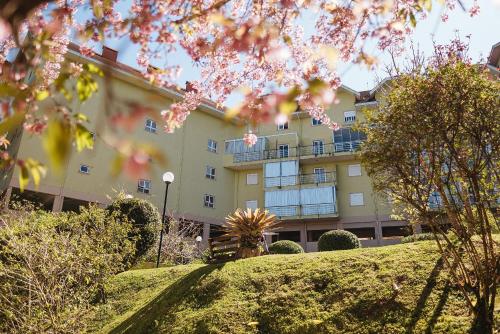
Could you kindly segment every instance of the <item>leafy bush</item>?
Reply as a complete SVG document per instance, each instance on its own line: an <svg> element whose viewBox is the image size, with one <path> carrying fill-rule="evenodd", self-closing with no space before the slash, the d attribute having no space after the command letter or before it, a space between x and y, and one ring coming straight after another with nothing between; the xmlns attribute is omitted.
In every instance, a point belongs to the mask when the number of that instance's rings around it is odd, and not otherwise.
<svg viewBox="0 0 500 334"><path fill-rule="evenodd" d="M128 261L135 264L139 258L143 257L155 243L161 223L160 216L156 207L146 200L135 198L119 198L107 207L108 212L114 212L124 217L130 222L131 222L133 227L128 237L132 240L135 240L135 255Z"/></svg>
<svg viewBox="0 0 500 334"><path fill-rule="evenodd" d="M333 230L325 233L319 238L318 243L318 251L324 251L341 250L359 248L361 247L360 241L356 235L350 232L342 230Z"/></svg>
<svg viewBox="0 0 500 334"><path fill-rule="evenodd" d="M418 241L431 240L435 240L435 238L433 234L431 233L422 233L418 234L413 234L402 238L401 242L404 243L409 243ZM438 239L442 239L442 237L438 235Z"/></svg>
<svg viewBox="0 0 500 334"><path fill-rule="evenodd" d="M304 253L303 249L300 245L295 242L288 240L280 240L269 245L269 252L272 254L295 254Z"/></svg>
<svg viewBox="0 0 500 334"><path fill-rule="evenodd" d="M49 213L42 211L8 211L1 214L2 225L0 229L0 333L68 333L83 332L85 327L85 317L92 303L103 300L105 284L110 276L122 270L124 259L134 252L133 243L127 238L131 227L129 223L117 220L115 215L109 215L105 210L90 206L90 208L82 208L81 214L69 213Z"/></svg>

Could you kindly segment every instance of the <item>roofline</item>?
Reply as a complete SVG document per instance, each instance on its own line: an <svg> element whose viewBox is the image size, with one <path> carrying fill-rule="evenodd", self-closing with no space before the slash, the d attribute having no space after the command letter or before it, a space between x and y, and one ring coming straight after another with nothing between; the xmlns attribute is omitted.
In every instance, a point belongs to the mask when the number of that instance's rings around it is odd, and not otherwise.
<svg viewBox="0 0 500 334"><path fill-rule="evenodd" d="M85 56L73 48L68 48L68 53L73 56L89 62L93 62L110 70L113 74L118 74L125 80L133 83L134 80L150 89L155 90L168 98L176 101L184 99L184 92L179 89L174 89L167 87L162 87L153 85L140 75L140 72L127 65L120 63L109 63L102 61L96 57L91 57ZM217 108L213 102L204 101L199 105L200 109L204 109L214 116L226 119L225 110ZM234 123L238 123L236 119L232 118ZM117 64L121 66L111 66L114 64Z"/></svg>
<svg viewBox="0 0 500 334"><path fill-rule="evenodd" d="M343 89L353 94L357 97L359 98L360 94L359 92L343 84L341 84L341 86L339 88Z"/></svg>
<svg viewBox="0 0 500 334"><path fill-rule="evenodd" d="M488 58L488 65L497 66L500 56L500 42L498 42L492 46L489 57Z"/></svg>

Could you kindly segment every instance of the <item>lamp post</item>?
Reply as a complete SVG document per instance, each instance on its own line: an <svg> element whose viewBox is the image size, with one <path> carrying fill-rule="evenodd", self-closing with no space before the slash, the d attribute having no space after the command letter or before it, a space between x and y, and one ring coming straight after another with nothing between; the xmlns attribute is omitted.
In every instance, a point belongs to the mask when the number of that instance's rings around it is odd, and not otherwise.
<svg viewBox="0 0 500 334"><path fill-rule="evenodd" d="M161 252L162 242L163 236L163 232L165 225L165 220L166 208L167 198L169 186L174 180L174 174L171 172L165 172L162 177L162 178L166 185L164 200L162 219L161 227L159 244L158 248L157 261L156 265L157 269L159 267Z"/></svg>

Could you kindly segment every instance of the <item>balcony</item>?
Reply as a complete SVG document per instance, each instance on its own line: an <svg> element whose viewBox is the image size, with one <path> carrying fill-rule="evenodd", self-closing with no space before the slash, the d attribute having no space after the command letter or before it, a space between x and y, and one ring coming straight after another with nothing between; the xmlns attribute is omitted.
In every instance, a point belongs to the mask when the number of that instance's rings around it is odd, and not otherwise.
<svg viewBox="0 0 500 334"><path fill-rule="evenodd" d="M335 203L320 203L318 204L309 204L295 205L283 206L265 207L266 210L280 218L296 219L301 218L316 218L336 216L338 215Z"/></svg>
<svg viewBox="0 0 500 334"><path fill-rule="evenodd" d="M265 177L264 182L266 188L275 187L281 187L300 184L305 185L309 184L313 184L320 185L318 184L336 183L336 172L323 172L321 173L304 174L296 175L285 176L269 177Z"/></svg>

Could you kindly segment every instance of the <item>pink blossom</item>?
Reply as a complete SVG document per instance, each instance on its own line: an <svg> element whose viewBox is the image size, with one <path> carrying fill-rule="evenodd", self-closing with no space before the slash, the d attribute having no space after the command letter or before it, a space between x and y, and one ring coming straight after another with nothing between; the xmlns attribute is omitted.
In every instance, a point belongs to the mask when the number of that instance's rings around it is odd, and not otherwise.
<svg viewBox="0 0 500 334"><path fill-rule="evenodd" d="M246 146L251 147L255 145L257 143L258 139L256 135L251 132L244 134L243 140Z"/></svg>

